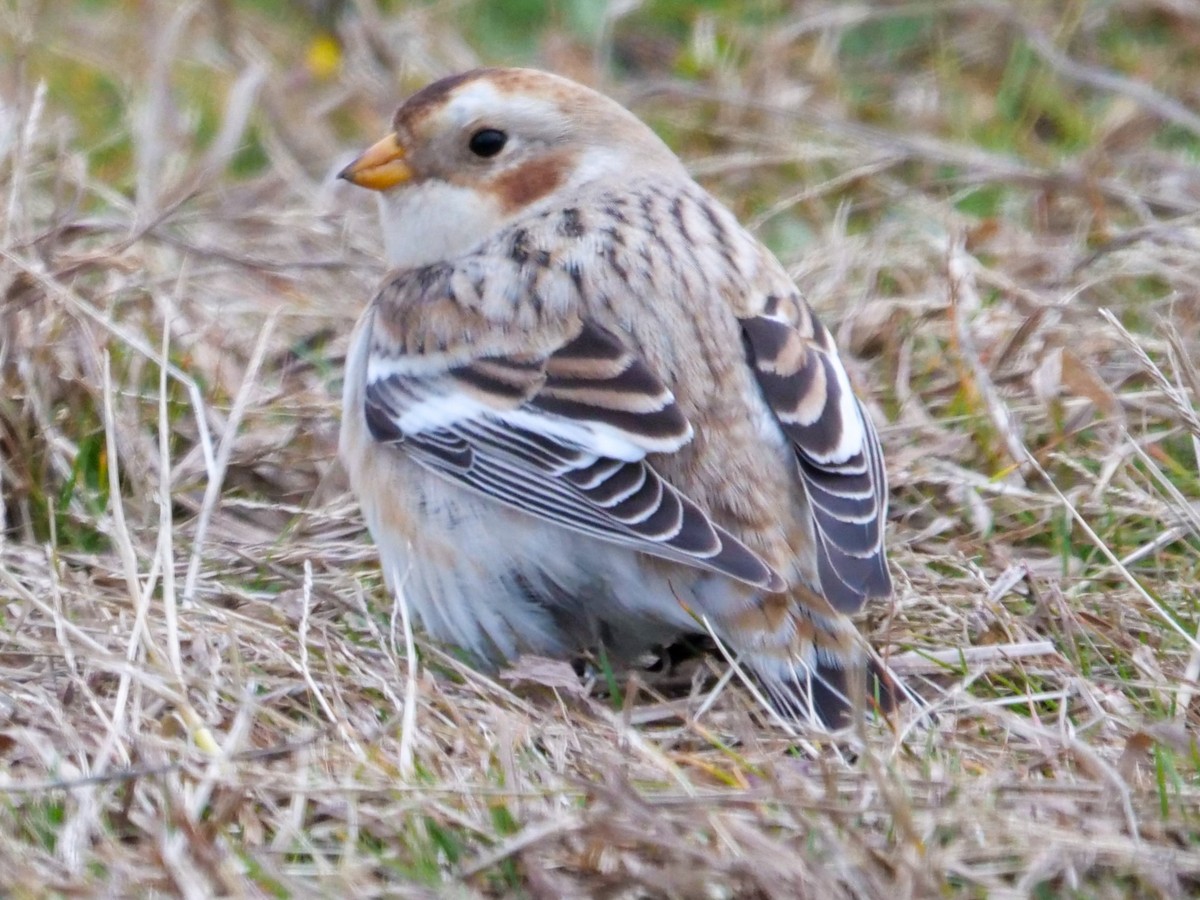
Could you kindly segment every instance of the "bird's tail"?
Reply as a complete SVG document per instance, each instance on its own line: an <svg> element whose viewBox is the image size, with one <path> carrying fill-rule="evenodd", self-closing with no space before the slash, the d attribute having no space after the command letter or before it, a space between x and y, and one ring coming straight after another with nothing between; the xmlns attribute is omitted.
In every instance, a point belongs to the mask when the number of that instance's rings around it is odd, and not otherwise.
<svg viewBox="0 0 1200 900"><path fill-rule="evenodd" d="M885 665L876 657L850 618L832 609L817 611L789 602L782 615L772 616L769 606L759 610L757 619L730 622L729 642L766 691L772 706L788 722L821 724L835 730L853 723L856 710L866 714L890 714L905 689L887 670Z"/></svg>
<svg viewBox="0 0 1200 900"><path fill-rule="evenodd" d="M798 724L819 724L834 730L852 724L856 712L888 715L897 705L899 699L910 694L874 653L849 616L831 606L821 595L801 587L788 592L755 597L753 601L738 608L736 601L744 599L744 595L720 596L709 593L702 597L708 607L703 623L724 652L746 669L764 689L772 707L785 721Z"/></svg>
<svg viewBox="0 0 1200 900"><path fill-rule="evenodd" d="M831 730L841 729L853 723L856 715L886 715L893 711L901 694L901 687L882 663L864 651L863 658L854 661L832 660L818 658L814 661L795 660L789 671L783 673L774 665L767 672L755 667L756 674L764 688L773 707L785 720L803 723L818 723Z"/></svg>

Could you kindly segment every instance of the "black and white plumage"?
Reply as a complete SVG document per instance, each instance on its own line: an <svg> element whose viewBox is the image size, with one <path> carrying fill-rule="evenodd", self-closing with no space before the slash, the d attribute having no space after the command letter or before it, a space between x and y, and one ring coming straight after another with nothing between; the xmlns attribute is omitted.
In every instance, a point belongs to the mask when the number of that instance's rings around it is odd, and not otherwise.
<svg viewBox="0 0 1200 900"><path fill-rule="evenodd" d="M693 180L654 134L617 104L574 83L529 70L481 70L431 85L400 107L393 132L346 170L345 178L380 191L386 246L396 268L359 322L347 366L341 451L393 588L402 589L428 631L497 664L522 652L567 655L602 640L617 652L636 652L661 640L711 627L762 681L783 711L839 724L850 707L857 673L873 673L861 686L886 707L891 689L846 615L891 590L883 546L886 484L878 438L852 389L832 340L775 259Z"/></svg>

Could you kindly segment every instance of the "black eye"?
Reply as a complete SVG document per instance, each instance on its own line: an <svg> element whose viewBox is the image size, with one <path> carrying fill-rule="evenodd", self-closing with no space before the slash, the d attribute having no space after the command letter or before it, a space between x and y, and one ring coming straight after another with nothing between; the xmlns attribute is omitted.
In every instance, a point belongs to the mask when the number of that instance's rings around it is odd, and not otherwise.
<svg viewBox="0 0 1200 900"><path fill-rule="evenodd" d="M501 130L486 128L473 133L469 142L469 149L476 155L483 158L495 157L504 147L508 138L507 134Z"/></svg>

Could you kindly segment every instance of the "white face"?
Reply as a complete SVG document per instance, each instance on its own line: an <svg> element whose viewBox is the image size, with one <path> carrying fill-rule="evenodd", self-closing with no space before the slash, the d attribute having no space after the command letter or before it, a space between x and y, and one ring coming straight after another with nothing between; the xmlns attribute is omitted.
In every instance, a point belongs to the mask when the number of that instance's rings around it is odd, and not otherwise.
<svg viewBox="0 0 1200 900"><path fill-rule="evenodd" d="M508 209L494 186L497 178L538 161L571 141L565 119L553 104L535 95L504 94L486 80L475 80L460 87L436 113L423 121L411 140L422 144L413 158L422 168L422 176L379 195L387 261L395 267L417 267L464 254L494 233L521 210ZM481 158L470 152L470 136L485 128L501 130L507 137L503 148L495 157Z"/></svg>

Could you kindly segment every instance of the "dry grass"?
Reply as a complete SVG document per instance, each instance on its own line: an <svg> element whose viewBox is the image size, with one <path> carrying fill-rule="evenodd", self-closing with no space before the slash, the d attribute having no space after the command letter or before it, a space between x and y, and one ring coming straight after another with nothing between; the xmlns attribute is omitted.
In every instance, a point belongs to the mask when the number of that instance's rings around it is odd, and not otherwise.
<svg viewBox="0 0 1200 900"><path fill-rule="evenodd" d="M371 206L326 176L379 128L402 91L477 60L464 21L490 22L480 4L384 13L372 2L349 3L334 27L346 50L333 78L303 60L311 25L218 3L109 3L55 15L50 4L6 3L0 17L0 594L0 892L216 895L400 894L656 897L1190 896L1200 889L1198 716L1200 241L1200 17L1183 2L849 5L806 3L757 23L717 4L699 18L654 3L627 19L543 28L517 59L596 77L653 123L781 254L855 359L854 376L876 403L892 480L894 601L865 623L880 648L933 705L933 720L908 709L842 743L780 733L718 661L692 665L669 684L620 673L612 693L538 660L494 682L417 636L414 659L334 457L340 365L349 326L380 272Z"/></svg>

